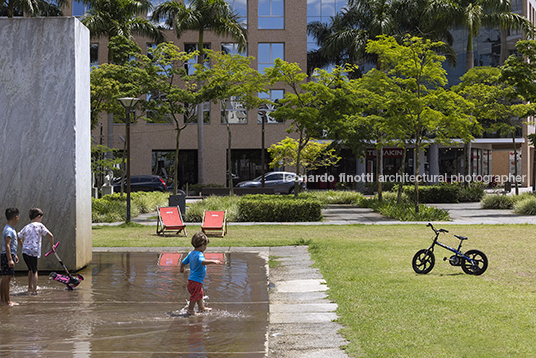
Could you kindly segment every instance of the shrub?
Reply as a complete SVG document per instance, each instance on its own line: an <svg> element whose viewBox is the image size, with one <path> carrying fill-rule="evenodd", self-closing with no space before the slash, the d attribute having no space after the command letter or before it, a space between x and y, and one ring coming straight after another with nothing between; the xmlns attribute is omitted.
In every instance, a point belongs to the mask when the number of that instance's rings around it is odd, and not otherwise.
<svg viewBox="0 0 536 358"><path fill-rule="evenodd" d="M536 215L536 198L534 197L529 197L521 200L516 201L513 206L513 211L518 214L527 215Z"/></svg>
<svg viewBox="0 0 536 358"><path fill-rule="evenodd" d="M419 203L457 203L459 195L460 189L459 185L451 184L443 184L439 185L419 186ZM415 201L415 186L404 186L403 189L404 193L406 193L411 201Z"/></svg>
<svg viewBox="0 0 536 358"><path fill-rule="evenodd" d="M210 196L206 198L198 201L189 205L184 216L184 220L187 222L202 222L203 216L205 210L227 210L227 221L238 221L238 203L241 197L235 196Z"/></svg>
<svg viewBox="0 0 536 358"><path fill-rule="evenodd" d="M272 195L248 195L241 198L239 202L239 221L252 222L299 222L320 221L322 217L321 209L322 205L318 199L311 197L280 196Z"/></svg>
<svg viewBox="0 0 536 358"><path fill-rule="evenodd" d="M419 206L419 212L415 214L415 208L413 203L405 201L399 205L394 200L385 200L379 201L376 199L368 199L363 201L363 205L371 208L375 211L379 212L384 215L401 221L445 221L450 219L448 211L441 209L439 209L421 204Z"/></svg>
<svg viewBox="0 0 536 358"><path fill-rule="evenodd" d="M329 190L327 191L309 191L304 193L300 193L299 196L301 198L315 198L319 200L323 205L334 204L346 204L359 205L359 202L365 197L362 193L354 191Z"/></svg>
<svg viewBox="0 0 536 358"><path fill-rule="evenodd" d="M92 198L92 222L98 223L126 221L126 194L122 195L119 193L115 193L110 195L106 195L98 199ZM168 202L168 194L159 192L135 192L131 194L131 217L135 217L142 213L146 213L155 211L157 206L167 206Z"/></svg>
<svg viewBox="0 0 536 358"><path fill-rule="evenodd" d="M485 193L483 187L482 189L482 184L478 183L473 183L468 187L461 187L459 191L458 200L460 202L477 202L481 201Z"/></svg>
<svg viewBox="0 0 536 358"><path fill-rule="evenodd" d="M513 209L514 198L513 196L501 195L485 195L481 201L481 208L486 209Z"/></svg>

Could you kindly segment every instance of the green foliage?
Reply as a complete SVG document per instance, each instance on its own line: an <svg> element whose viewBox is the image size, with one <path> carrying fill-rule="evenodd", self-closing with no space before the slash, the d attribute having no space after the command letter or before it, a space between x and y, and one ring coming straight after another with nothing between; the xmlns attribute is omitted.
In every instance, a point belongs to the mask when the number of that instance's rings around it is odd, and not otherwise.
<svg viewBox="0 0 536 358"><path fill-rule="evenodd" d="M467 187L461 185L458 196L458 202L477 202L481 201L485 194L483 187L482 189L482 184L478 183L472 183Z"/></svg>
<svg viewBox="0 0 536 358"><path fill-rule="evenodd" d="M104 223L124 221L126 220L126 195L121 195L118 193L113 193L115 194L105 196L99 199L92 198L92 222L97 223ZM135 192L131 194L131 217L135 217L142 213L147 213L156 211L157 206L168 206L168 194L159 192Z"/></svg>
<svg viewBox="0 0 536 358"><path fill-rule="evenodd" d="M231 222L237 221L239 210L238 204L241 198L237 196L210 196L206 198L198 201L189 205L184 217L185 222L202 222L203 216L205 210L227 210L227 220Z"/></svg>
<svg viewBox="0 0 536 358"><path fill-rule="evenodd" d="M485 195L481 201L481 207L484 209L513 209L514 198L513 196L501 195Z"/></svg>
<svg viewBox="0 0 536 358"><path fill-rule="evenodd" d="M536 215L536 197L532 196L533 197L528 197L521 200L516 201L513 206L513 209L514 213L525 215Z"/></svg>
<svg viewBox="0 0 536 358"><path fill-rule="evenodd" d="M330 167L336 164L341 158L335 154L335 149L331 147L331 143L324 141L318 141L311 139L302 150L300 164L304 171L315 170L322 167ZM272 158L270 165L271 168L285 166L295 167L297 164L298 141L292 138L288 137L281 141L272 145L267 149Z"/></svg>
<svg viewBox="0 0 536 358"><path fill-rule="evenodd" d="M453 184L441 184L441 185L419 186L419 201L423 203L457 203L460 191L460 186ZM403 192L408 195L411 201L415 200L415 186L403 186Z"/></svg>
<svg viewBox="0 0 536 358"><path fill-rule="evenodd" d="M328 191L308 191L304 193L300 193L299 196L301 198L313 197L320 201L323 205L334 204L350 204L358 206L360 202L364 199L364 195L360 192L352 191L326 190Z"/></svg>
<svg viewBox="0 0 536 358"><path fill-rule="evenodd" d="M375 198L373 199L366 199L362 201L362 206L371 208L376 211L386 216L402 221L446 221L450 219L448 211L420 204L418 212L416 212L413 202L404 202L399 205L396 200L384 200L380 201Z"/></svg>
<svg viewBox="0 0 536 358"><path fill-rule="evenodd" d="M320 221L322 218L322 203L315 198L307 197L282 196L268 195L246 195L239 202L239 220L246 222L309 222Z"/></svg>

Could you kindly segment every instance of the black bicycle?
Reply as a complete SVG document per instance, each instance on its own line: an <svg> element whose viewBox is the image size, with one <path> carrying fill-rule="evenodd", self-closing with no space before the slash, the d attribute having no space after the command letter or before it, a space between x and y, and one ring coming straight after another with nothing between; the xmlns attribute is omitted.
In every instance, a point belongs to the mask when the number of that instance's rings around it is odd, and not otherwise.
<svg viewBox="0 0 536 358"><path fill-rule="evenodd" d="M415 272L419 274L428 274L433 268L435 264L434 246L438 245L454 253L450 258L445 257L444 261L448 260L452 266L461 266L462 269L466 274L479 275L483 274L486 270L488 265L488 260L485 254L478 250L469 250L464 253L461 250L463 241L469 239L466 237L457 235L453 235L461 241L457 249L448 246L438 241L439 233L448 233L448 231L444 229L435 229L431 223L427 223L427 227L431 227L435 234L432 244L428 249L419 250L414 256L412 262L412 266Z"/></svg>

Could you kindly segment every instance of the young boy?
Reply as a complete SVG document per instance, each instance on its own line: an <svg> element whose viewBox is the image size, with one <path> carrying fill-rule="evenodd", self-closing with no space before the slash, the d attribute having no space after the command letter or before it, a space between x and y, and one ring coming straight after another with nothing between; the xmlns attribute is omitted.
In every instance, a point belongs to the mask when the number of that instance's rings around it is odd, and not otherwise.
<svg viewBox="0 0 536 358"><path fill-rule="evenodd" d="M188 316L197 314L194 310L195 304L197 303L199 312L210 311L211 309L204 306L203 298L204 296L203 287L203 283L206 273L206 265L215 264L222 264L222 262L218 260L206 260L203 253L206 250L209 240L205 234L201 232L197 232L192 238L191 243L194 248L181 263L180 272L184 272L185 266L190 264L190 272L187 287L188 290L191 295L189 305L187 311Z"/></svg>
<svg viewBox="0 0 536 358"><path fill-rule="evenodd" d="M15 306L19 304L11 301L9 293L11 276L14 276L14 265L19 262L17 254L18 241L16 231L14 228L17 224L19 220L19 210L16 208L7 208L5 214L7 220L7 224L4 228L3 232L2 247L0 256L1 262L2 278L0 284L0 305Z"/></svg>
<svg viewBox="0 0 536 358"><path fill-rule="evenodd" d="M18 234L19 238L22 242L22 248L23 258L28 268L28 293L33 295L37 294L37 285L38 277L37 262L41 255L41 238L47 235L50 241L51 249L54 245L54 239L52 233L42 224L43 212L40 208L32 208L29 212L30 223L23 228Z"/></svg>

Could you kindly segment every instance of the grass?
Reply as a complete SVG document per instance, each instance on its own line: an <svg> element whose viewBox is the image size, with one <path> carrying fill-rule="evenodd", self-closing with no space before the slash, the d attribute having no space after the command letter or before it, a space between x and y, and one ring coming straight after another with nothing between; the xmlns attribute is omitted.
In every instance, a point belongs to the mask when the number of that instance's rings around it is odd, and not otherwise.
<svg viewBox="0 0 536 358"><path fill-rule="evenodd" d="M464 275L460 267L453 267L441 259L451 254L440 247L436 248L436 265L428 275L416 275L411 268L411 261L415 252L431 243L432 231L424 225L324 225L320 226L282 225L231 226L225 238L211 238L211 247L248 246L271 246L308 244L312 258L327 282L329 298L338 304L339 321L344 327L342 333L350 342L346 349L351 357L536 357L536 267L534 225L439 225L451 232L443 236L445 243L455 247L458 241L451 234L468 236L469 240L464 242L464 249L478 249L488 255L489 269L481 276ZM93 231L93 246L173 246L188 247L190 238L200 227L188 226L188 238L156 237L155 228L132 225L127 227L95 227Z"/></svg>

